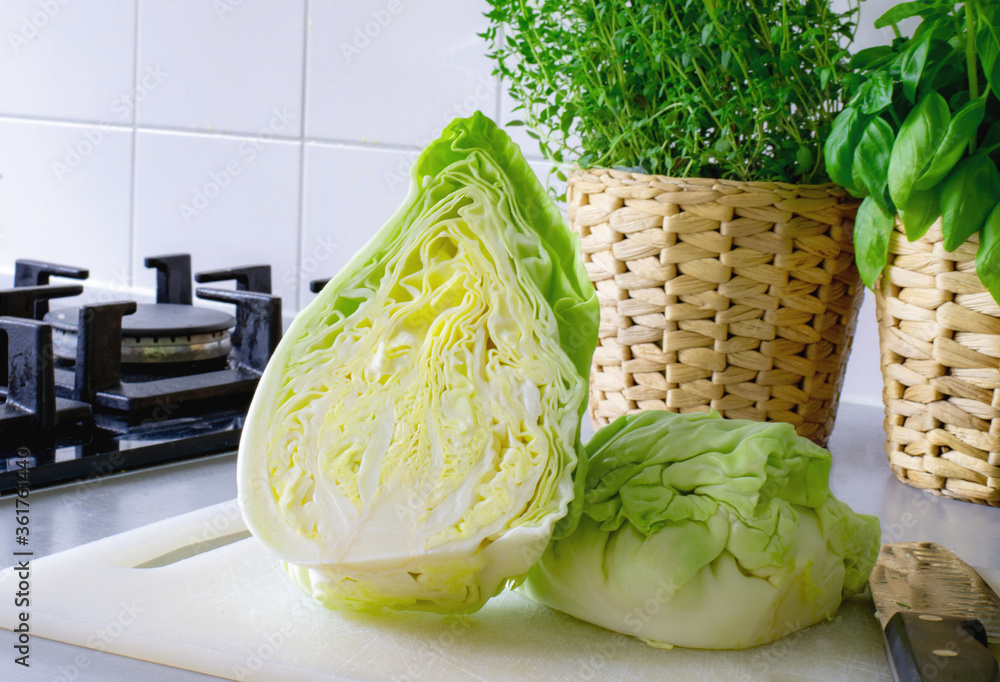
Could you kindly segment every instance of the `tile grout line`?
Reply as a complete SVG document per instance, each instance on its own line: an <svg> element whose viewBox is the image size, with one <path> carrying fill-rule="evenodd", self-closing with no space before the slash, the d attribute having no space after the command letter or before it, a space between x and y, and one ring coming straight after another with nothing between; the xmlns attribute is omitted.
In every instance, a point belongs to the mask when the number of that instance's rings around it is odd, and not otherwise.
<svg viewBox="0 0 1000 682"><path fill-rule="evenodd" d="M256 135L248 133L239 133L227 131L206 131L167 126L145 125L121 126L90 121L49 118L37 116L0 114L0 122L9 122L22 123L26 122L53 125L69 125L93 127L100 127L104 130L136 133L141 132L166 133L200 137L245 140L256 139ZM423 150L422 146L393 143L377 143L354 140L301 136L293 137L289 136L273 135L273 140L278 142L315 144L329 147L396 152L419 152ZM528 160L545 160L539 154L524 154Z"/></svg>
<svg viewBox="0 0 1000 682"><path fill-rule="evenodd" d="M297 312L303 307L302 294L303 287L301 280L305 255L304 214L305 192L306 121L308 58L309 29L310 17L310 0L305 0L303 23L303 38L301 94L300 106L299 163L298 214L296 240L297 238L297 254L294 301Z"/></svg>
<svg viewBox="0 0 1000 682"><path fill-rule="evenodd" d="M99 127L103 130L129 131L133 129L135 125L126 125L110 123L106 119L100 122L90 121L82 119L70 119L55 117L49 117L26 114L6 114L0 113L0 121L5 121L19 123L30 122L51 125Z"/></svg>
<svg viewBox="0 0 1000 682"><path fill-rule="evenodd" d="M136 196L137 178L137 111L139 103L136 101L135 94L138 90L139 80L139 30L140 4L137 0L135 5L133 68L133 86L132 95L133 99L131 131L131 156L130 199L130 221L127 278L129 289L135 289L135 267L137 232L137 200Z"/></svg>

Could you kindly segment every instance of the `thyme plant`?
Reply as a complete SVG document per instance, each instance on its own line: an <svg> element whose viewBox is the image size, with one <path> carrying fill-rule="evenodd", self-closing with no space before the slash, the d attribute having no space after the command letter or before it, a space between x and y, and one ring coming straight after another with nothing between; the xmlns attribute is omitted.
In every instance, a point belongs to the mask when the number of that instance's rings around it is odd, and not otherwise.
<svg viewBox="0 0 1000 682"><path fill-rule="evenodd" d="M828 0L490 0L489 27L484 34L498 75L506 80L531 135L538 139L542 153L556 164L575 163L582 167L640 166L649 173L753 180L780 180L798 183L827 181L821 146L843 101L840 80L855 27L856 1L844 13L836 13Z"/></svg>

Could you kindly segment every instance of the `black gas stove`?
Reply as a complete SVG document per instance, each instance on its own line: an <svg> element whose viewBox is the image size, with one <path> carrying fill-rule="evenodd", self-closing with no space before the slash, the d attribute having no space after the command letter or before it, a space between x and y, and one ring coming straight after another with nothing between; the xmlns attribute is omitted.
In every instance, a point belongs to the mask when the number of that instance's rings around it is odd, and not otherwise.
<svg viewBox="0 0 1000 682"><path fill-rule="evenodd" d="M82 284L50 284L51 277L85 280L90 274L84 269L29 260L16 261L13 289L0 290L0 495L16 490L19 477L28 476L33 488L229 451L237 447L245 415L258 381L281 336L281 300L271 294L270 267L258 265L192 274L189 254L146 258L146 266L157 270L156 303L117 301L58 308L50 300L83 294ZM236 281L236 289L198 288L194 293L199 299L233 304L232 313L194 303L192 278L197 283Z"/></svg>

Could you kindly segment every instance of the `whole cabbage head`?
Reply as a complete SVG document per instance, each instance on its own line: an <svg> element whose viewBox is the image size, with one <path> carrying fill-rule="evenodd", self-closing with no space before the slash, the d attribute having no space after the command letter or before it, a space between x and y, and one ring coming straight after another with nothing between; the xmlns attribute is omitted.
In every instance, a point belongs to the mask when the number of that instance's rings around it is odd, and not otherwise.
<svg viewBox="0 0 1000 682"><path fill-rule="evenodd" d="M247 416L238 457L239 500L245 521L257 539L282 560L294 583L328 607L417 609L469 613L526 572L557 528L566 533L578 518L585 462L578 429L587 398L587 375L597 336L597 298L581 261L579 244L514 143L485 115L453 121L413 164L410 193L396 213L291 324L265 370Z"/></svg>
<svg viewBox="0 0 1000 682"><path fill-rule="evenodd" d="M582 519L572 533L551 543L519 589L536 601L612 630L635 636L652 645L715 649L739 649L766 643L834 615L842 600L863 589L879 550L880 532L877 517L858 514L832 496L828 487L831 453L797 434L790 424L723 419L716 412L681 415L658 410L623 416L597 432L586 448L589 461Z"/></svg>

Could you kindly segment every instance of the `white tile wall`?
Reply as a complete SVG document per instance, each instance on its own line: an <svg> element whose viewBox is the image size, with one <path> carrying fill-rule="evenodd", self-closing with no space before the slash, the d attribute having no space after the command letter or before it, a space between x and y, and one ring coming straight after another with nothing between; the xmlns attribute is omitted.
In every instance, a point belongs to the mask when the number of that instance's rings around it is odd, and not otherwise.
<svg viewBox="0 0 1000 682"><path fill-rule="evenodd" d="M194 271L218 269L238 264L271 264L274 292L290 303L296 300L296 288L285 285L284 273L295 270L298 254L300 149L298 143L255 137L223 137L140 130L136 136L135 241L133 260L136 286L155 288L155 271L143 267L144 257L161 253L191 252Z"/></svg>
<svg viewBox="0 0 1000 682"><path fill-rule="evenodd" d="M430 4L413 0L314 0L310 1L307 58L306 134L310 137L337 140L359 140L401 145L424 144L436 138L441 128L453 118L480 110L495 116L499 89L482 40L476 34L486 29L485 2L462 0L436 0Z"/></svg>
<svg viewBox="0 0 1000 682"><path fill-rule="evenodd" d="M90 269L92 279L120 288L129 283L129 253L131 234L132 133L127 130L0 118L0 265L12 272L14 257L49 260L57 263L76 264Z"/></svg>
<svg viewBox="0 0 1000 682"><path fill-rule="evenodd" d="M114 123L131 125L132 108L125 98L132 92L135 67L135 0L104 0L100 2L69 2L65 0L4 0L0 7L0 91L3 95L0 113L35 118L98 122L105 118Z"/></svg>
<svg viewBox="0 0 1000 682"><path fill-rule="evenodd" d="M289 316L311 299L308 280L332 275L396 208L406 193L409 163L452 117L480 110L502 123L514 118L513 103L495 76L478 33L486 27L485 0L167 0L5 0L0 7L0 285L8 283L16 257L37 257L90 267L98 284L148 296L155 278L142 264L146 256L179 251L191 252L196 270L266 261L274 267L273 281ZM862 313L843 399L878 403L880 390L874 317L869 301ZM510 129L543 181L548 169L534 142L520 130ZM869 24L892 4L892 0L866 0L860 20ZM859 47L889 40L884 32L868 27L859 32Z"/></svg>
<svg viewBox="0 0 1000 682"><path fill-rule="evenodd" d="M256 133L265 129L278 136L296 138L300 135L303 79L305 0L218 0L212 3L201 0L140 0L139 5L138 36L138 74L156 74L162 81L154 95L137 104L137 121L139 125L240 133ZM284 112L279 128L271 127L275 111Z"/></svg>

